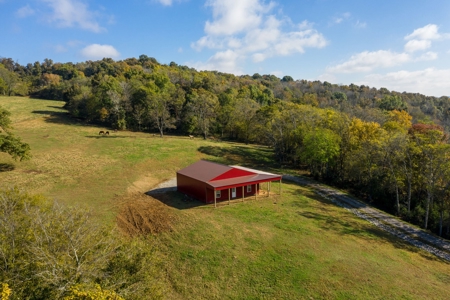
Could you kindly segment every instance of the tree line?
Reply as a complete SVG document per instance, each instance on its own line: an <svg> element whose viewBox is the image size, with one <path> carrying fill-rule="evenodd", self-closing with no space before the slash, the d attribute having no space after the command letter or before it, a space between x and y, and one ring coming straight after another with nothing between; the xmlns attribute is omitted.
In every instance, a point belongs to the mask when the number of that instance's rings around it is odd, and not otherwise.
<svg viewBox="0 0 450 300"><path fill-rule="evenodd" d="M450 237L450 196L447 191L450 183L448 140L447 131L450 125L450 97L431 97L415 93L398 92L355 85L340 85L317 81L295 80L290 76L279 77L259 74L239 76L213 71L200 71L172 62L168 65L161 64L154 58L142 55L138 57L117 61L109 59L76 63L55 63L50 59L23 66L7 58L0 59L0 93L7 95L21 95L65 101L67 110L75 117L121 130L125 129L158 133L161 137L168 132L186 135L201 135L204 139L213 136L250 143L256 143L274 147L275 159L281 163L308 169L314 177L339 186L349 187L373 204L443 236Z"/></svg>

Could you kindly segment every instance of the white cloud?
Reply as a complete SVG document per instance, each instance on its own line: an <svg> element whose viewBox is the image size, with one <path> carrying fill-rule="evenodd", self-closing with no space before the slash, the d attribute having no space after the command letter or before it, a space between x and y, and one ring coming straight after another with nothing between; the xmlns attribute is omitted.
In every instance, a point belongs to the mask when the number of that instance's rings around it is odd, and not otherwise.
<svg viewBox="0 0 450 300"><path fill-rule="evenodd" d="M404 39L409 41L405 45L405 51L410 53L418 51L422 51L430 48L432 44L431 40L441 40L450 38L450 34L446 33L442 34L438 32L439 28L436 24L429 24L425 26L414 30L411 34L407 35ZM422 57L426 57L426 55L422 55ZM425 59L419 59L417 60L427 60ZM428 56L429 58L434 56Z"/></svg>
<svg viewBox="0 0 450 300"><path fill-rule="evenodd" d="M327 45L326 39L306 21L295 25L279 11L278 15L272 13L272 9L277 5L273 2L266 3L262 0L209 0L206 5L212 8L212 20L205 22L205 35L190 45L192 48L198 51L205 49L215 49L219 51L204 64L209 68L222 71L237 70L241 73L241 69L232 64L224 64L218 57L222 58L224 53L233 53L234 60L243 62L250 57L254 63L262 62L269 57L290 55L296 53L304 53L306 48L321 48ZM291 30L285 30L288 26Z"/></svg>
<svg viewBox="0 0 450 300"><path fill-rule="evenodd" d="M431 47L431 41L429 40L420 40L412 39L407 42L404 47L405 51L410 53L422 50L425 50Z"/></svg>
<svg viewBox="0 0 450 300"><path fill-rule="evenodd" d="M410 34L404 37L407 40L417 39L422 40L434 40L438 39L442 37L438 32L438 26L434 24L429 24L421 28L419 28L415 30Z"/></svg>
<svg viewBox="0 0 450 300"><path fill-rule="evenodd" d="M259 0L209 0L206 5L212 7L213 15L213 22L207 21L205 25L205 32L209 35L217 36L220 35L232 35L249 29L258 27L262 21L263 14L269 11L273 6L272 2L266 5Z"/></svg>
<svg viewBox="0 0 450 300"><path fill-rule="evenodd" d="M273 45L280 39L282 34L280 28L281 22L274 17L270 15L262 28L257 28L250 30L242 40L245 52L251 52L258 51L270 48Z"/></svg>
<svg viewBox="0 0 450 300"><path fill-rule="evenodd" d="M173 1L171 0L156 0L156 1L165 6L171 6L173 3Z"/></svg>
<svg viewBox="0 0 450 300"><path fill-rule="evenodd" d="M183 2L188 0L151 0L151 2L156 3L158 3L164 6L171 6L176 2Z"/></svg>
<svg viewBox="0 0 450 300"><path fill-rule="evenodd" d="M81 50L80 54L86 59L95 60L106 58L117 58L121 55L120 54L113 46L109 45L92 44L88 46L87 46Z"/></svg>
<svg viewBox="0 0 450 300"><path fill-rule="evenodd" d="M340 14L339 16L333 18L333 23L338 24L342 23L345 20L349 19L351 15L349 12L345 12L347 13Z"/></svg>
<svg viewBox="0 0 450 300"><path fill-rule="evenodd" d="M196 50L200 51L204 48L215 49L219 49L224 47L224 45L225 39L215 39L209 36L204 36L194 43L191 43L191 47Z"/></svg>
<svg viewBox="0 0 450 300"><path fill-rule="evenodd" d="M190 66L199 70L219 70L223 72L231 73L239 75L244 74L239 64L240 60L240 56L235 52L231 50L224 51L218 52L209 59L206 63L200 62L186 63Z"/></svg>
<svg viewBox="0 0 450 300"><path fill-rule="evenodd" d="M305 19L302 23L298 24L297 25L297 29L299 30L312 29L314 24L309 22L306 20Z"/></svg>
<svg viewBox="0 0 450 300"><path fill-rule="evenodd" d="M88 6L84 3L78 0L40 0L47 4L52 10L52 14L49 19L50 22L54 22L60 27L79 27L83 29L98 33L99 32L105 31L105 29L101 27L95 19L95 13L88 10Z"/></svg>
<svg viewBox="0 0 450 300"><path fill-rule="evenodd" d="M361 84L379 87L383 87L400 92L404 91L421 93L427 95L433 95L439 97L445 95L450 97L450 91L448 79L450 76L450 69L443 69L427 68L427 69L416 71L405 71L405 70L383 74L373 74L366 76L364 81L360 82L354 84L361 85Z"/></svg>
<svg viewBox="0 0 450 300"><path fill-rule="evenodd" d="M334 73L346 73L365 72L369 72L377 68L384 68L399 65L406 62L411 61L411 56L406 53L397 53L390 51L380 50L372 52L365 51L352 56L349 60L345 62L332 67L327 68L327 72Z"/></svg>
<svg viewBox="0 0 450 300"><path fill-rule="evenodd" d="M262 53L254 53L252 56L253 62L257 63L260 62L264 61L266 58L266 56Z"/></svg>
<svg viewBox="0 0 450 300"><path fill-rule="evenodd" d="M34 14L35 14L35 11L27 4L28 5L24 6L17 10L16 15L20 18L25 18Z"/></svg>
<svg viewBox="0 0 450 300"><path fill-rule="evenodd" d="M438 58L438 54L434 52L430 51L428 51L415 59L415 61L427 61L436 60Z"/></svg>
<svg viewBox="0 0 450 300"><path fill-rule="evenodd" d="M59 44L55 46L54 49L56 53L63 53L68 51L67 47L66 47L63 45Z"/></svg>
<svg viewBox="0 0 450 300"><path fill-rule="evenodd" d="M83 44L83 42L78 40L71 40L67 42L67 46L71 47L75 47L79 46Z"/></svg>
<svg viewBox="0 0 450 300"><path fill-rule="evenodd" d="M363 52L353 55L346 61L340 64L327 68L325 73L318 78L321 80L325 80L333 82L339 81L336 74L343 73L370 72L378 68L386 68L393 67L408 63L412 63L422 61L438 60L438 53L432 51L422 52L431 48L433 42L450 38L450 35L446 33L439 33L439 27L433 23L417 29L407 35L403 38L407 41L404 46L404 52L399 53L388 50L368 51ZM404 91L421 93L427 95L431 95L439 97L443 95L450 96L450 86L448 79L450 76L450 69L443 69L427 68L427 69L412 71L403 70L391 72L384 74L379 73L366 75L363 80L350 80L358 85L365 85L377 87L383 87L400 92Z"/></svg>
<svg viewBox="0 0 450 300"><path fill-rule="evenodd" d="M323 48L328 44L321 34L314 30L305 30L307 31L295 32L290 32L282 35L278 42L274 45L275 53L281 55L286 56L295 53L304 53L306 47L315 48Z"/></svg>
<svg viewBox="0 0 450 300"><path fill-rule="evenodd" d="M359 28L365 28L367 27L367 23L365 22L360 22L359 20L355 23L354 27Z"/></svg>

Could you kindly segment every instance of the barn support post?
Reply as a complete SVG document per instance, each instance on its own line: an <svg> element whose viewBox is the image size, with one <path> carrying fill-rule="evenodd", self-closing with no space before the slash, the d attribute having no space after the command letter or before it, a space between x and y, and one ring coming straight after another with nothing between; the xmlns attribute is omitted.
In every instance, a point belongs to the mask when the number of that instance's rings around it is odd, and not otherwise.
<svg viewBox="0 0 450 300"><path fill-rule="evenodd" d="M257 199L257 184L255 184L255 202Z"/></svg>
<svg viewBox="0 0 450 300"><path fill-rule="evenodd" d="M269 181L267 185L268 185L267 196L268 197L270 197L270 186L271 182Z"/></svg>
<svg viewBox="0 0 450 300"><path fill-rule="evenodd" d="M244 186L242 186L242 202L244 202Z"/></svg>
<svg viewBox="0 0 450 300"><path fill-rule="evenodd" d="M213 190L214 196L214 201L215 209L217 207L216 203L216 199L217 193L216 195L216 190L215 189Z"/></svg>
<svg viewBox="0 0 450 300"><path fill-rule="evenodd" d="M208 203L207 192L207 188L205 185L205 203Z"/></svg>
<svg viewBox="0 0 450 300"><path fill-rule="evenodd" d="M228 192L228 205L230 205L231 194L231 190L229 187Z"/></svg>
<svg viewBox="0 0 450 300"><path fill-rule="evenodd" d="M280 199L281 201L282 189L282 178L280 178L279 187L279 191Z"/></svg>

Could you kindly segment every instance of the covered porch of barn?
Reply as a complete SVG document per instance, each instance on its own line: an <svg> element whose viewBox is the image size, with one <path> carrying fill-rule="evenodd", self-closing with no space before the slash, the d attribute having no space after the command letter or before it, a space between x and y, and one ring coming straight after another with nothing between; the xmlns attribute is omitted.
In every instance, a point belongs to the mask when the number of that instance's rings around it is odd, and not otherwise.
<svg viewBox="0 0 450 300"><path fill-rule="evenodd" d="M272 194L277 193L281 198L282 190L282 176L250 169L246 169L254 172L258 172L257 176L247 176L235 178L214 181L210 181L206 187L206 202L209 203L213 202L215 207L217 207L217 202L228 201L228 205L233 200L239 199L245 202L245 198L250 198L256 200L260 197L268 197ZM272 189L272 183L279 184L277 189Z"/></svg>

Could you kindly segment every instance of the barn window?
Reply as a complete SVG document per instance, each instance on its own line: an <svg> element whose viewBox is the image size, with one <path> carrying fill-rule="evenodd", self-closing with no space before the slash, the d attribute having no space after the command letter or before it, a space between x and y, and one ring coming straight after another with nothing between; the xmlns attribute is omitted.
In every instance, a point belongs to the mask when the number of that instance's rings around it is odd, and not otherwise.
<svg viewBox="0 0 450 300"><path fill-rule="evenodd" d="M217 190L216 193L216 198L220 198L221 196L221 190Z"/></svg>
<svg viewBox="0 0 450 300"><path fill-rule="evenodd" d="M252 191L252 187L253 186L249 185L247 187L247 193L253 192Z"/></svg>

